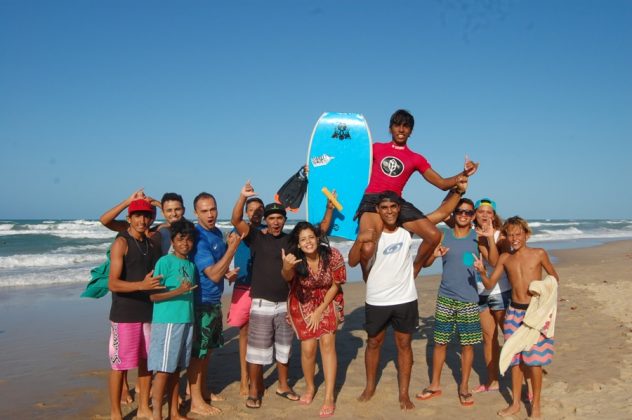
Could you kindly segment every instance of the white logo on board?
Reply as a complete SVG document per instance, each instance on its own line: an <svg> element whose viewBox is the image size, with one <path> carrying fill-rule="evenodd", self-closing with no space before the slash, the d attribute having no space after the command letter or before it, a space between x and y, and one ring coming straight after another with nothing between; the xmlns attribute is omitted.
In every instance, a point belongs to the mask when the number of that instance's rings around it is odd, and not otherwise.
<svg viewBox="0 0 632 420"><path fill-rule="evenodd" d="M329 162L335 158L326 154L322 154L324 155L313 157L311 160L313 166L316 167L324 166L328 164Z"/></svg>

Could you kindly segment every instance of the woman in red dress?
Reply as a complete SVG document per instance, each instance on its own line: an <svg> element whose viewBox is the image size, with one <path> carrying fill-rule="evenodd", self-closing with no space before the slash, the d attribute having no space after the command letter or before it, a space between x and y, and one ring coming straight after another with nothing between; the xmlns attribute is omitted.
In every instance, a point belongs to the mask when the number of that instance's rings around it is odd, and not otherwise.
<svg viewBox="0 0 632 420"><path fill-rule="evenodd" d="M346 280L346 269L344 259L338 250L330 247L328 243L321 240L319 229L308 222L299 222L290 234L290 248L288 253L283 252L283 276L290 284L290 291L288 299L288 308L289 320L301 343L301 363L307 387L300 400L301 404L310 404L314 397L315 391L314 378L317 347L320 347L325 383L325 394L324 403L320 411L320 417L331 417L335 411L334 390L337 366L337 358L335 346L335 334L338 326L343 320L343 298L341 286Z"/></svg>

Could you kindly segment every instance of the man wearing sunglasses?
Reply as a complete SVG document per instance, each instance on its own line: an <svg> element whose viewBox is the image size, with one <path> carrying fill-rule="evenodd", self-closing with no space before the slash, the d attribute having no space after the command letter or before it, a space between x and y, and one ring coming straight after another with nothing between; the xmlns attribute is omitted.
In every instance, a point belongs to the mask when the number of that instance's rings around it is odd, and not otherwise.
<svg viewBox="0 0 632 420"><path fill-rule="evenodd" d="M443 272L437 300L435 316L432 380L429 386L415 397L420 400L426 400L441 395L441 371L445 362L447 345L451 340L453 333L457 333L461 347L461 381L459 385L459 400L462 406L470 406L474 404L468 383L473 361L473 346L482 341L478 304L479 299L476 282L476 272L474 266L474 255L478 255L477 232L471 227L475 213L473 201L462 197L452 215L453 228L445 232L441 243L423 266L430 266L437 257L442 257Z"/></svg>

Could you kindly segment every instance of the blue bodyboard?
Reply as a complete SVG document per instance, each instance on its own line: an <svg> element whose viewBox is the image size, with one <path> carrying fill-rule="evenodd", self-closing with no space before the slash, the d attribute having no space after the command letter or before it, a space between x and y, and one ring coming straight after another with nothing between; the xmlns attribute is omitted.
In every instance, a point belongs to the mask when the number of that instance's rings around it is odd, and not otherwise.
<svg viewBox="0 0 632 420"><path fill-rule="evenodd" d="M362 198L370 177L372 153L372 141L368 125L361 114L328 112L322 115L316 123L311 138L308 152L309 180L307 191L307 220L314 224L321 221L326 208L327 198L322 191L323 186L330 191L335 190L343 211L334 210L330 236L335 236L351 240L355 240L358 230L358 222L353 220L354 215Z"/></svg>

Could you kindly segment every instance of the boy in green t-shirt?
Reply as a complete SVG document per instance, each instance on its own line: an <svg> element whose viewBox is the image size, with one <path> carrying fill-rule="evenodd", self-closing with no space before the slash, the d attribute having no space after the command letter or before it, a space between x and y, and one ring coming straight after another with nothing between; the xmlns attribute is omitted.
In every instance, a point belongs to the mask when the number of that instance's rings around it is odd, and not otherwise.
<svg viewBox="0 0 632 420"><path fill-rule="evenodd" d="M195 265L187 257L194 245L196 231L193 223L184 218L171 224L171 238L173 253L161 257L155 265L154 276L162 276L162 285L166 287L166 291L152 294L151 299L154 303L148 369L155 372L152 395L154 419L162 419L162 406L165 387L169 398L169 411L171 420L184 418L178 413L178 392L179 372L189 366L192 345L193 297L191 290L197 286Z"/></svg>

